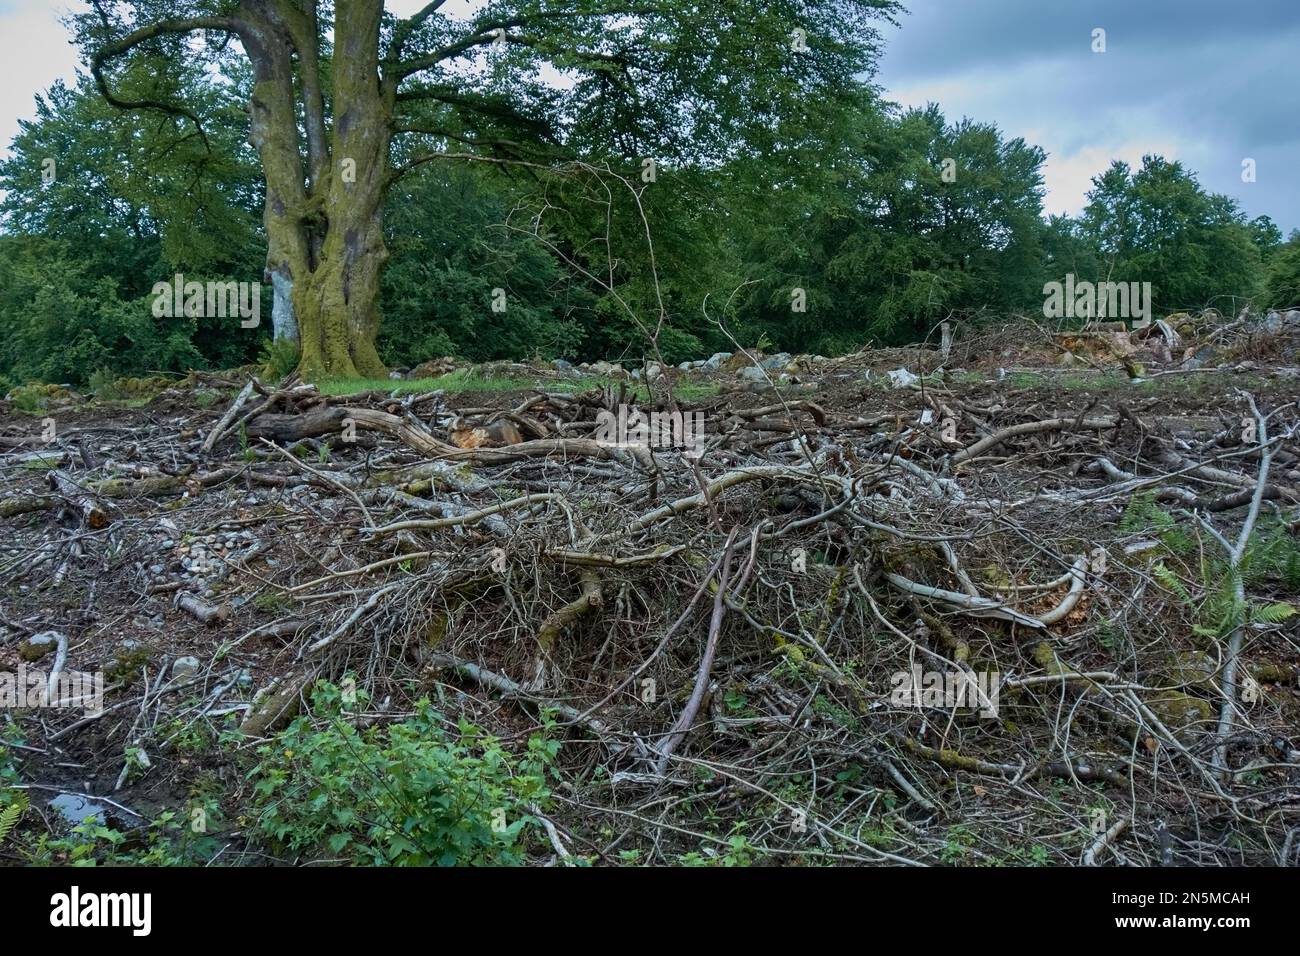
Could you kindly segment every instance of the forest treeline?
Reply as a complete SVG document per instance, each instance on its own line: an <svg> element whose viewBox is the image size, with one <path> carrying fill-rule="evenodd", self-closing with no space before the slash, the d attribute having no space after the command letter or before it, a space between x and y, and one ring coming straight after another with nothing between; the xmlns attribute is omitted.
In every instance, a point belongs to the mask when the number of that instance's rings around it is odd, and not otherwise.
<svg viewBox="0 0 1300 956"><path fill-rule="evenodd" d="M1042 313L1044 283L1064 279L1151 282L1157 314L1211 307L1233 315L1249 300L1259 309L1300 303L1300 232L1285 238L1268 216L1249 220L1230 197L1206 192L1191 169L1157 156L1100 171L1079 217L1043 215L1043 150L975 119L947 119L938 107L899 109L865 83L852 103L810 104L807 114L722 163L644 157L629 149L585 150L585 161L606 165L638 188L653 247L629 190L617 190L609 209L584 193L556 199L573 185L530 167L463 161L431 162L393 187L385 208L390 251L382 292L381 358L403 367L446 354L472 359L640 357L644 339L624 309L577 265L613 266L620 297L653 322L661 295L667 320L659 343L669 361L692 359L741 344L832 355L864 346L922 340L945 317L989 323L1014 312ZM0 166L0 386L34 381L82 383L90 378L235 366L259 358L271 339L269 318L251 331L229 318L155 318L153 286L181 273L187 280L262 281L266 251L261 171L247 137L248 76L233 64L218 82L209 71L177 71L175 79L202 120L203 135L172 117L124 114L105 102L89 79L47 91ZM530 233L542 208L545 243Z"/></svg>

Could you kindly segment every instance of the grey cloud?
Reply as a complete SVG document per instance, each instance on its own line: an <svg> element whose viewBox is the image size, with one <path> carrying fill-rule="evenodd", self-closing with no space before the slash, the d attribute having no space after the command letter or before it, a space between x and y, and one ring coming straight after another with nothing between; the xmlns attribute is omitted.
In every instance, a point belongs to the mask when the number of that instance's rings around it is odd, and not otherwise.
<svg viewBox="0 0 1300 956"><path fill-rule="evenodd" d="M1300 107L1291 66L1300 43L1300 4L1293 0L1264 0L1246 5L1203 0L1104 0L1068 4L1031 0L971 3L963 0L918 0L897 30L886 30L887 47L878 78L888 94L913 103L920 97L937 100L951 118L969 115L1048 148L1050 165L1102 147L1127 155L1134 151L1171 152L1198 173L1205 187L1235 197L1249 215L1270 214L1286 231L1300 226ZM1260 178L1254 184L1240 182L1241 159L1256 158ZM1107 30L1107 53L1095 55L1090 46L1093 27Z"/></svg>

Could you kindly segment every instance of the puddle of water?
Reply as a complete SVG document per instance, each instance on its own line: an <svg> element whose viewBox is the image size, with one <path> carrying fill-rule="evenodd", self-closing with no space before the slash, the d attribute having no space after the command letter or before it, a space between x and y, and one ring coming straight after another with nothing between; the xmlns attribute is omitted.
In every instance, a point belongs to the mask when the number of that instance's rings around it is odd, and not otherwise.
<svg viewBox="0 0 1300 956"><path fill-rule="evenodd" d="M102 805L76 794L63 793L49 801L49 806L56 810L68 823L75 826L83 823L87 817L93 817L96 824L103 825L106 821L106 808Z"/></svg>

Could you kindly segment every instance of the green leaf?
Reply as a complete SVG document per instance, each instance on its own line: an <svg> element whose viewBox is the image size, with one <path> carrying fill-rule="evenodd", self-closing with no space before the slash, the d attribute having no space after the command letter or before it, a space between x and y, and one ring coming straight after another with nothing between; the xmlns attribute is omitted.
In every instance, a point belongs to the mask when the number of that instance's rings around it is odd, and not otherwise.
<svg viewBox="0 0 1300 956"><path fill-rule="evenodd" d="M338 833L333 835L329 838L328 843L330 850L335 853L339 853L352 839L351 834L345 833Z"/></svg>
<svg viewBox="0 0 1300 956"><path fill-rule="evenodd" d="M19 794L14 802L7 807L0 811L0 842L3 842L16 825L19 819L27 807L27 799L25 794Z"/></svg>
<svg viewBox="0 0 1300 956"><path fill-rule="evenodd" d="M1253 621L1271 624L1280 623L1294 617L1297 613L1296 607L1287 603L1273 603L1265 606L1257 606L1252 610L1251 617Z"/></svg>

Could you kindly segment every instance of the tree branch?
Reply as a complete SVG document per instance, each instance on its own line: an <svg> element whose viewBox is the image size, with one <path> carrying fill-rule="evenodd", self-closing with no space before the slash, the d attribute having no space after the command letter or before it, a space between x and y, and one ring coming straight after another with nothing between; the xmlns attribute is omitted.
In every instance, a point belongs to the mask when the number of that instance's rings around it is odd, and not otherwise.
<svg viewBox="0 0 1300 956"><path fill-rule="evenodd" d="M130 100L118 97L111 91L103 71L108 62L124 55L141 44L161 36L184 34L207 30L243 35L250 27L246 22L235 17L221 16L200 16L159 21L140 28L117 41L106 44L94 53L90 63L91 73L100 92L111 105L124 110L154 109L170 115L186 118L194 124L207 150L212 150L198 117L185 107L176 104L150 100Z"/></svg>

